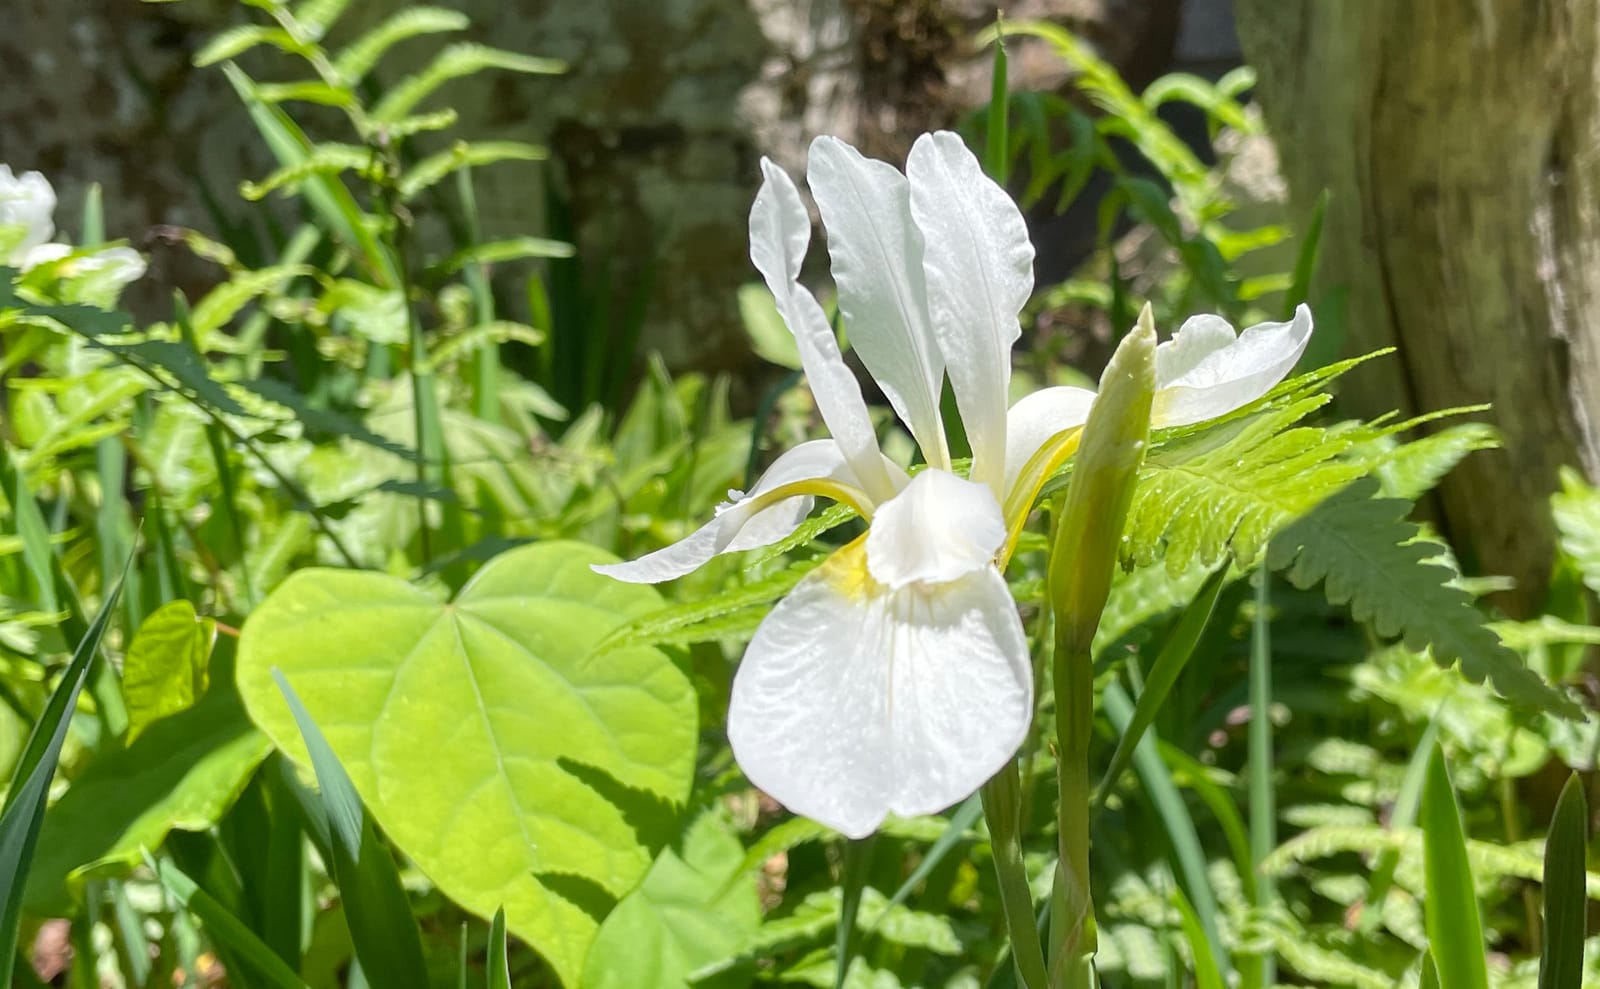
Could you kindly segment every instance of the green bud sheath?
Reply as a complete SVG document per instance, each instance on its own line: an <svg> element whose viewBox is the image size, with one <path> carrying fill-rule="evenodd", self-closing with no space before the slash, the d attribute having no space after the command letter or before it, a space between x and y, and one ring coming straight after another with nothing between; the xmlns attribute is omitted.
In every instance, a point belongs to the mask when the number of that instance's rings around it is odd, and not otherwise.
<svg viewBox="0 0 1600 989"><path fill-rule="evenodd" d="M1155 381L1156 336L1149 304L1145 305L1133 330L1122 340L1101 377L1099 392L1085 425L1050 558L1049 591L1058 624L1058 636L1077 650L1088 650L1108 594L1133 489L1147 449Z"/></svg>
<svg viewBox="0 0 1600 989"><path fill-rule="evenodd" d="M1094 703L1092 640L1108 596L1128 509L1148 443L1155 378L1156 337L1150 308L1146 304L1133 331L1119 345L1101 379L1100 390L1086 422L1049 561L1049 596L1056 618L1056 637L1053 661L1058 749L1058 823L1060 850L1052 906L1049 960L1049 984L1060 989L1090 989L1094 984L1092 961L1097 942L1089 870L1089 814L1091 791L1088 762Z"/></svg>

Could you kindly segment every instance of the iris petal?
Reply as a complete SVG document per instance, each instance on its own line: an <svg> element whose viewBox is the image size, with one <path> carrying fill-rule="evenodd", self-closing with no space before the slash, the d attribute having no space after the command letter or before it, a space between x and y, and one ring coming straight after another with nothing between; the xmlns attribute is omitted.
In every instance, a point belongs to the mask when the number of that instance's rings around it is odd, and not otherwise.
<svg viewBox="0 0 1600 989"><path fill-rule="evenodd" d="M1306 349L1313 330L1312 315L1306 305L1299 305L1291 322L1257 324L1236 335L1230 325L1220 317L1212 315L1190 317L1171 340L1157 347L1157 389L1151 424L1157 428L1187 425L1222 416L1266 394L1291 371Z"/></svg>
<svg viewBox="0 0 1600 989"><path fill-rule="evenodd" d="M721 553L752 549L771 544L789 535L809 513L814 500L808 495L788 497L761 508L758 498L783 486L820 479L855 488L860 483L838 444L825 438L800 444L777 458L748 494L722 507L709 523L677 542L632 561L593 566L594 571L631 583L658 583L674 579L694 571ZM885 459L882 466L895 486L906 484L904 472Z"/></svg>
<svg viewBox="0 0 1600 989"><path fill-rule="evenodd" d="M917 138L907 162L912 214L922 234L930 315L974 457L971 478L989 485L998 498L1003 495L1007 389L1011 369L1010 350L1020 335L1019 314L1033 290L1033 251L1022 215L1008 194L985 175L978 162L956 133L941 132Z"/></svg>
<svg viewBox="0 0 1600 989"><path fill-rule="evenodd" d="M1045 444L1062 431L1084 425L1095 396L1093 390L1068 386L1048 388L1029 394L1014 404L1008 412L1006 432L1005 489L1008 493L1012 491L1025 465Z"/></svg>
<svg viewBox="0 0 1600 989"><path fill-rule="evenodd" d="M795 338L808 381L826 425L853 468L863 489L874 501L890 498L895 491L883 469L875 434L858 382L844 363L831 327L815 297L797 281L811 234L810 218L790 177L771 161L763 158L761 165L765 179L752 207L750 218L750 257L773 294L778 311Z"/></svg>
<svg viewBox="0 0 1600 989"><path fill-rule="evenodd" d="M1033 710L1031 672L1023 630L1007 585L992 566L947 583L891 589L874 581L866 570L864 549L858 541L803 579L760 625L734 680L728 730L735 756L749 779L792 811L813 818L855 839L871 833L889 813L907 816L936 813L970 795L1010 759L1026 735Z"/></svg>
<svg viewBox="0 0 1600 989"><path fill-rule="evenodd" d="M821 212L842 316L852 346L913 436L930 465L948 468L949 460L939 408L945 361L933 336L928 314L921 235L911 217L908 180L888 163L864 157L851 146L833 137L818 137L811 145L806 180Z"/></svg>

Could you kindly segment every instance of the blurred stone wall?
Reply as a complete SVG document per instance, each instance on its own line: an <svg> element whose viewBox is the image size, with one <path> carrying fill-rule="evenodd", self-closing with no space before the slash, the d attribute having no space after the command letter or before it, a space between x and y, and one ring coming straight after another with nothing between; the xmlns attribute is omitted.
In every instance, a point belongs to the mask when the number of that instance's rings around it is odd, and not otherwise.
<svg viewBox="0 0 1600 989"><path fill-rule="evenodd" d="M973 51L972 34L992 20L995 3L974 0L447 0L475 20L470 38L504 48L565 59L572 71L560 78L491 74L447 86L441 98L463 114L459 134L549 143L554 159L547 165L502 164L475 172L480 208L490 235L544 232L548 181L572 218L572 232L591 291L612 293L618 310L640 303L645 346L661 351L671 368L737 369L750 359L734 305L736 285L749 279L744 227L761 153L798 172L811 136L835 133L882 157L900 158L917 132L945 125L988 98L988 54ZM104 186L107 232L155 249L149 290L134 303L156 314L172 283L197 294L217 272L146 236L162 223L212 232L253 212L236 197L238 181L267 173L272 164L218 69L192 69L190 58L216 30L258 14L228 0L151 4L120 0L6 0L9 29L0 35L0 60L9 78L0 92L0 161L47 173L62 194L61 225L76 237L83 191L91 181ZM1225 1L1167 0L1020 0L1000 4L1008 17L1049 17L1082 31L1138 84L1169 68L1180 39L1231 38ZM1034 45L1013 51L1013 85L1051 88L1065 81L1061 65ZM330 39L337 45L400 7L398 0L356 0ZM420 38L401 47L378 75L391 81L435 51L438 42ZM317 138L346 139L337 117L320 108L291 108ZM261 52L242 61L258 79L303 73L285 56Z"/></svg>

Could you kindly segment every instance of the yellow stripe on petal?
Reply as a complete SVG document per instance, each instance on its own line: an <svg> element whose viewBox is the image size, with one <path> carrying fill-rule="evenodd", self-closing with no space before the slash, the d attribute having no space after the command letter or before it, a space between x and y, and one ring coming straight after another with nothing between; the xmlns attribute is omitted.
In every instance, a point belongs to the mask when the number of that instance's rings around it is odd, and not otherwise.
<svg viewBox="0 0 1600 989"><path fill-rule="evenodd" d="M1082 433L1082 426L1075 426L1058 433L1043 445L1025 464L1007 495L1004 510L1008 533L1007 541L998 558L999 567L1003 571L1007 565L1044 483L1077 451Z"/></svg>

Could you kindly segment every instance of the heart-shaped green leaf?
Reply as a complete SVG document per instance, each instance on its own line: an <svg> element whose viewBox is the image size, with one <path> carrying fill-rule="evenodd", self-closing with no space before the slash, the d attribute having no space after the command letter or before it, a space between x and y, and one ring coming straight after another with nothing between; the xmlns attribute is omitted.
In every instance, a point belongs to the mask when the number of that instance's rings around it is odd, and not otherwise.
<svg viewBox="0 0 1600 989"><path fill-rule="evenodd" d="M509 928L542 953L565 983L574 986L601 918L643 878L655 851L675 829L678 808L686 799L692 773L696 726L695 696L687 678L659 650L631 647L591 654L595 645L617 626L661 605L655 591L592 574L590 564L609 560L601 551L578 543L551 542L511 550L488 563L450 603L397 578L366 572L311 569L292 575L253 613L243 630L238 662L238 686L252 717L280 748L301 764L309 762L292 716L271 676L281 668L386 833L447 895L486 918L503 904Z"/></svg>

